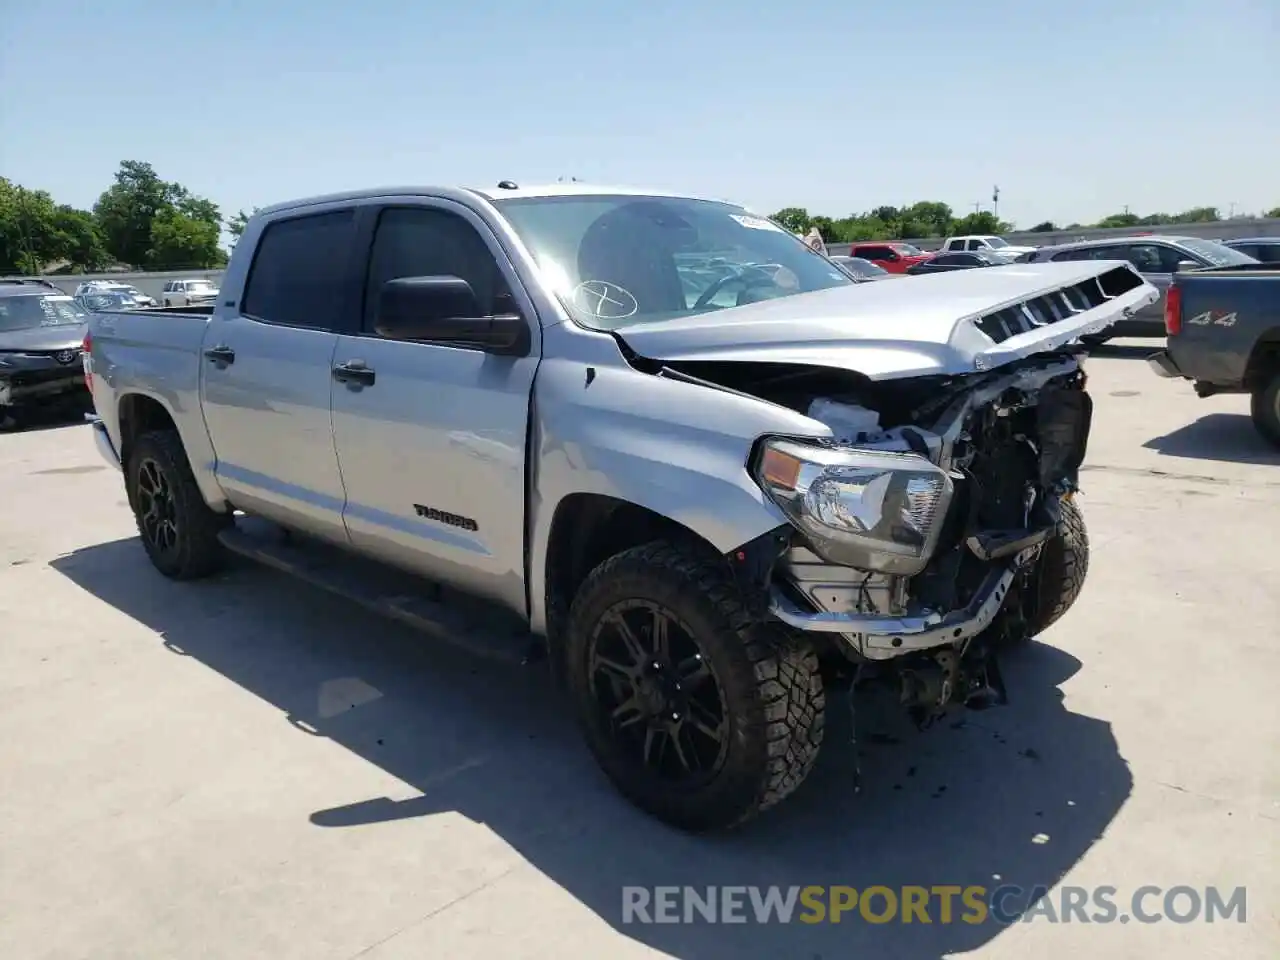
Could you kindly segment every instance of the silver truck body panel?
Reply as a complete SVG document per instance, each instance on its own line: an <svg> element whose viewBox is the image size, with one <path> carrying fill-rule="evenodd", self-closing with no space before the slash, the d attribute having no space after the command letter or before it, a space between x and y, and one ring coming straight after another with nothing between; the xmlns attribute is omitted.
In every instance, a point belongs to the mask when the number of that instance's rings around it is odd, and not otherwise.
<svg viewBox="0 0 1280 960"><path fill-rule="evenodd" d="M1082 282L1121 264L1074 262L1028 266L1014 264L983 270L965 270L917 277L908 284L860 284L760 302L730 310L624 327L619 334L640 356L668 361L762 361L836 367L861 373L873 380L970 373L994 368L1032 354L1055 349L1072 340L1101 330L1159 297L1147 283L1095 309L996 344L974 327L974 320L1005 307Z"/></svg>

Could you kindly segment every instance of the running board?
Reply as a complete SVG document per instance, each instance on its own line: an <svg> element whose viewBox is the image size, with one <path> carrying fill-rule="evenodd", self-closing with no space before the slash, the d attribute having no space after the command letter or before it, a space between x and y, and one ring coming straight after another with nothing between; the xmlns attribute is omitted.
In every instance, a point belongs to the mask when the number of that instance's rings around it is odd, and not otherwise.
<svg viewBox="0 0 1280 960"><path fill-rule="evenodd" d="M236 524L221 531L218 540L231 552L303 580L313 586L355 602L373 612L407 624L476 655L505 664L521 664L536 659L541 643L511 614L405 572L332 545L290 531L266 521L241 515L236 517Z"/></svg>

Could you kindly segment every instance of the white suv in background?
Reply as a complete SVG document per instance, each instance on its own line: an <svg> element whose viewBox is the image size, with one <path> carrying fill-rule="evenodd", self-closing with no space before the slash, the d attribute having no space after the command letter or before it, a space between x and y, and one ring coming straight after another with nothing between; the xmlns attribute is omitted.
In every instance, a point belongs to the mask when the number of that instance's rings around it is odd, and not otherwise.
<svg viewBox="0 0 1280 960"><path fill-rule="evenodd" d="M1030 246L1021 246L1011 245L998 236L984 235L972 235L948 238L942 246L942 252L978 251L1013 259L1023 254L1031 252L1037 248Z"/></svg>
<svg viewBox="0 0 1280 960"><path fill-rule="evenodd" d="M164 306L188 306L200 304L212 304L219 292L218 286L210 280L205 278L172 280L166 282L162 295Z"/></svg>

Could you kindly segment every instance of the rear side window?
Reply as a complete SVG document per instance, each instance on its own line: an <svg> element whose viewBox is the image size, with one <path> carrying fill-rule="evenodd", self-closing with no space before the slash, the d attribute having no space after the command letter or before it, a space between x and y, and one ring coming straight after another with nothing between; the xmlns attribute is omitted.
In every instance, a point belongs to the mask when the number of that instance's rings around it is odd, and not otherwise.
<svg viewBox="0 0 1280 960"><path fill-rule="evenodd" d="M886 259L890 252L887 247L879 246L856 247L857 252L856 255L869 260Z"/></svg>
<svg viewBox="0 0 1280 960"><path fill-rule="evenodd" d="M330 330L343 329L350 288L350 253L354 238L354 209L303 216L274 222L267 226L259 241L240 309L243 315L270 323Z"/></svg>

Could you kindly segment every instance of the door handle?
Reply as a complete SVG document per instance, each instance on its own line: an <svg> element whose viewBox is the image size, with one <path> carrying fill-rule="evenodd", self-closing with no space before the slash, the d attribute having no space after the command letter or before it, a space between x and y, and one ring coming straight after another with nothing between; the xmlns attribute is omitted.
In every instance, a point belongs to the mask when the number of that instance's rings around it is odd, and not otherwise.
<svg viewBox="0 0 1280 960"><path fill-rule="evenodd" d="M332 367L332 372L334 379L340 382L361 387L366 386L372 386L375 382L376 376L374 370L369 368L362 360L352 360Z"/></svg>
<svg viewBox="0 0 1280 960"><path fill-rule="evenodd" d="M223 345L219 345L203 351L205 358L219 366L225 366L234 363L235 359L235 351L229 347Z"/></svg>

